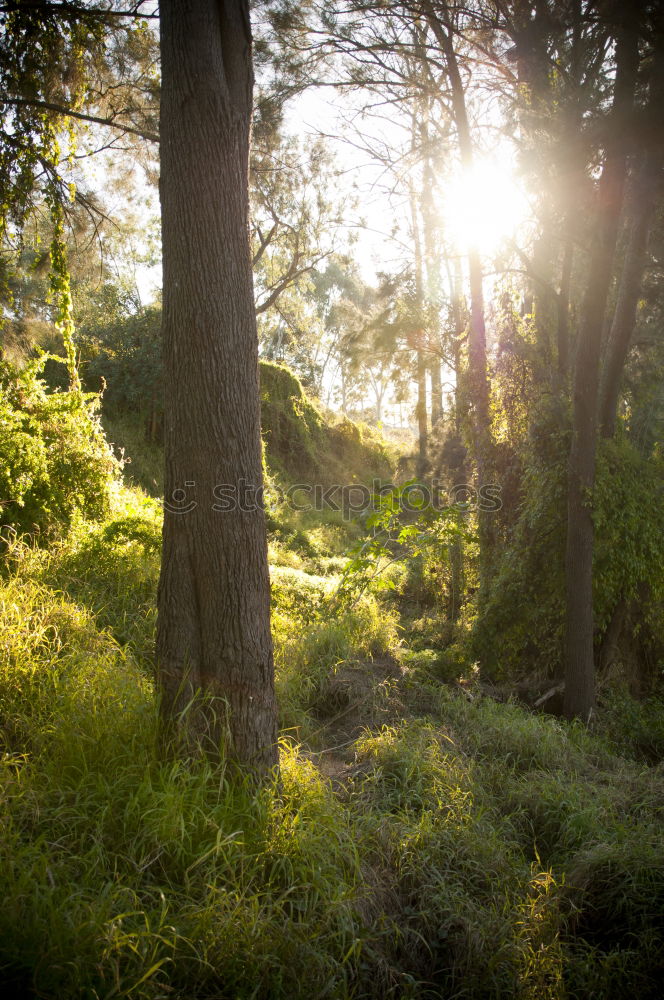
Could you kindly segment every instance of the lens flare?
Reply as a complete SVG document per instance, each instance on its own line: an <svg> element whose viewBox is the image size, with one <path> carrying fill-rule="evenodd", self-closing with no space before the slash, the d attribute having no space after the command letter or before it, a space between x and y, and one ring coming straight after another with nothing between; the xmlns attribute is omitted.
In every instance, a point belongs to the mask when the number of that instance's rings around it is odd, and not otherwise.
<svg viewBox="0 0 664 1000"><path fill-rule="evenodd" d="M460 252L475 250L484 255L496 254L505 240L512 238L528 216L528 205L524 191L520 188L514 175L505 165L490 158L476 159L472 169L456 176L445 189L446 195L443 210L446 229L450 240Z"/></svg>

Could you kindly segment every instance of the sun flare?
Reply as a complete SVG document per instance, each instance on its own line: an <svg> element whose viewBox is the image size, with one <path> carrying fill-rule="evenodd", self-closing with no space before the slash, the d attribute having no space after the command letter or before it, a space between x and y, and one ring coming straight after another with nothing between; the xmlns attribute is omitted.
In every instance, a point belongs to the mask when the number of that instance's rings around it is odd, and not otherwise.
<svg viewBox="0 0 664 1000"><path fill-rule="evenodd" d="M524 191L511 170L501 163L489 158L477 159L471 170L457 175L448 186L443 211L446 227L450 240L457 249L464 252L474 249L485 255L495 254L505 240L513 238L528 216L528 203Z"/></svg>

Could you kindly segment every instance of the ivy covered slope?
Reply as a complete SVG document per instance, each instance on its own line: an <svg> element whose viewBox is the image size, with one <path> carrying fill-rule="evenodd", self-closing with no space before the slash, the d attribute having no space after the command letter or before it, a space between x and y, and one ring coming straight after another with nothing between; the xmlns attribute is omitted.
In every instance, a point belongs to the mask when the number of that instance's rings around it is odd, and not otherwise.
<svg viewBox="0 0 664 1000"><path fill-rule="evenodd" d="M393 458L379 433L365 424L358 424L346 418L335 418L325 415L306 394L298 377L285 365L261 360L260 369L262 425L268 469L291 482L303 477L306 482L337 483L342 485L356 480L371 483L372 478L389 477Z"/></svg>

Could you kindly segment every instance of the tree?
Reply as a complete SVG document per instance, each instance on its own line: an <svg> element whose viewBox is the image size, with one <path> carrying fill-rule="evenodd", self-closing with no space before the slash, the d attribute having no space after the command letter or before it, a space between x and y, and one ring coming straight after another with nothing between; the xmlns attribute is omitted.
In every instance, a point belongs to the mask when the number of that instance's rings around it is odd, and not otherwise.
<svg viewBox="0 0 664 1000"><path fill-rule="evenodd" d="M340 207L331 203L328 192L335 186L335 172L322 140L316 140L307 151L293 138L278 137L273 146L252 156L251 213L253 260L256 288L256 312L258 316L277 306L283 292L303 282L331 253L322 244L332 242L331 237L341 221Z"/></svg>
<svg viewBox="0 0 664 1000"><path fill-rule="evenodd" d="M74 339L74 313L71 299L67 234L81 233L82 218L86 215L100 246L107 217L98 198L86 190L79 164L92 154L116 149L117 139L132 143L133 154L147 166L145 139L155 140L155 114L158 79L155 66L155 41L145 19L156 15L142 12L146 0L140 0L129 10L119 10L113 5L103 9L81 3L55 3L41 0L5 4L0 10L0 290L6 306L4 319L16 318L16 283L25 277L26 251L25 230L41 236L48 253L39 248L34 263L48 262L51 311L65 346L71 387L78 387ZM80 142L85 129L91 142Z"/></svg>
<svg viewBox="0 0 664 1000"><path fill-rule="evenodd" d="M223 744L230 757L264 775L278 761L265 520L259 497L262 481L257 342L248 229L248 164L253 81L248 1L166 0L161 7L162 92L161 117L161 185L163 260L163 328L165 380L165 510L162 565L158 601L157 657L162 716L168 733L182 727L215 751Z"/></svg>
<svg viewBox="0 0 664 1000"><path fill-rule="evenodd" d="M373 97L367 104L369 115L377 115L376 108L387 104L390 122L408 116L412 142L407 153L389 146L378 158L394 173L394 189L403 189L409 208L417 294L421 313L425 304L430 317L419 338L417 384L418 470L421 475L426 467L428 424L426 397L426 371L431 371L432 424L440 419L442 394L440 364L442 355L440 317L441 304L435 276L441 265L433 252L436 242L433 231L433 150L457 161L464 172L471 173L475 164L477 140L466 95L469 72L465 34L470 34L485 19L482 4L475 7L438 0L410 0L397 4L356 0L349 4L328 4L321 23L325 25L325 44L345 59L347 86L362 87ZM478 247L470 245L467 254L468 287L470 303L466 343L467 369L464 375L475 476L478 486L487 484L491 475L493 447L482 262ZM488 589L494 540L490 512L478 510L481 600ZM365 149L375 156L382 143L368 138ZM416 172L422 175L418 191L411 186ZM413 222L421 216L421 234ZM404 184L404 167L410 180Z"/></svg>
<svg viewBox="0 0 664 1000"><path fill-rule="evenodd" d="M482 265L478 248L471 245L468 252L468 264L470 299L468 346L468 379L472 413L473 448L476 461L478 488L488 483L492 442L490 408L490 391L488 375ZM454 41L454 34L449 3L434 4L427 1L423 5L424 15L442 54L450 89L451 114L456 132L461 165L466 172L473 173L474 149L465 91ZM492 543L490 514L480 509L478 516L480 547L480 583L483 590L488 586L488 573Z"/></svg>

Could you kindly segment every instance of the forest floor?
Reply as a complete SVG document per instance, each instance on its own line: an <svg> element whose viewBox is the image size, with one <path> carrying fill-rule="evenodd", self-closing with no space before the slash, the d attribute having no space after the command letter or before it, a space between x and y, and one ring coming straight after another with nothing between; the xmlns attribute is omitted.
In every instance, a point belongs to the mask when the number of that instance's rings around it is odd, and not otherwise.
<svg viewBox="0 0 664 1000"><path fill-rule="evenodd" d="M433 611L403 575L391 592L366 592L350 607L335 606L334 595L354 528L338 520L284 519L273 526L270 548L276 672L282 736L280 786L257 790L203 759L164 760L157 752L152 653L159 554L159 505L137 489L121 489L107 523L83 526L50 551L16 543L0 587L0 728L5 746L1 772L0 961L6 996L52 998L392 998L487 997L566 998L659 997L664 983L664 766L661 762L662 705L638 705L623 695L605 703L592 731L486 696L470 663L462 684L440 678Z"/></svg>

